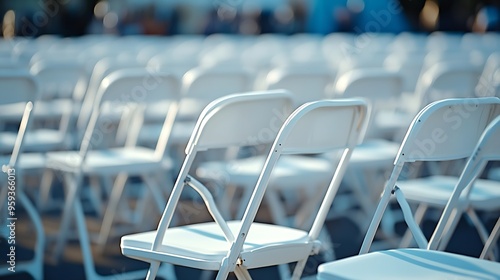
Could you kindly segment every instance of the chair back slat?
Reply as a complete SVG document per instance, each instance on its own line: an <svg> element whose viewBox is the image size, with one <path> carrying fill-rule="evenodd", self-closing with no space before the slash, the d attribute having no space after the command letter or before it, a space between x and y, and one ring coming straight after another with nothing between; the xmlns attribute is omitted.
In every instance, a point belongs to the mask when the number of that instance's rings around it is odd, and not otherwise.
<svg viewBox="0 0 500 280"><path fill-rule="evenodd" d="M364 119L367 113L367 106L365 102L358 100L347 99L345 100L326 100L323 102L315 102L316 106L309 105L309 110L300 111L298 114L303 115L293 125L282 146L282 153L298 153L306 154L321 153L340 148L348 147L353 148L357 143L359 135L363 130ZM354 128L354 130L349 129Z"/></svg>
<svg viewBox="0 0 500 280"><path fill-rule="evenodd" d="M495 97L477 98L449 99L435 102L423 109L414 119L403 141L395 162L434 161L453 160L469 157L482 132L498 111L500 107L500 99Z"/></svg>
<svg viewBox="0 0 500 280"><path fill-rule="evenodd" d="M208 105L202 113L199 119L186 149L188 155L196 145L197 150L205 150L211 148L223 148L231 146L245 146L270 143L274 140L282 124L291 112L293 104L291 94L283 90L277 90L258 94L258 93L245 94L236 101L233 101L235 95L229 95L215 101ZM225 107L225 103L231 104ZM221 135L225 136L221 140Z"/></svg>

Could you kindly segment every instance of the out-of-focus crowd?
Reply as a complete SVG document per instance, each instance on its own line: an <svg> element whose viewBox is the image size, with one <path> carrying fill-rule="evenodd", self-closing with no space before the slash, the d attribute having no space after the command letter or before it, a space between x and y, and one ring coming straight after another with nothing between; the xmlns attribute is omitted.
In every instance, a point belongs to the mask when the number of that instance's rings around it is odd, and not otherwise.
<svg viewBox="0 0 500 280"><path fill-rule="evenodd" d="M58 34L64 36L76 36L86 34L107 34L130 35L144 34L159 35L225 33L250 35L268 33L290 34L301 33L313 33L326 34L334 32L387 32L398 33L403 31L424 32L438 31L479 32L500 30L500 2L492 0L312 0L187 0L150 0L146 1L132 0L29 0L25 1L5 0L0 2L0 14L3 18L2 30L5 37L14 36L38 36L46 34Z"/></svg>

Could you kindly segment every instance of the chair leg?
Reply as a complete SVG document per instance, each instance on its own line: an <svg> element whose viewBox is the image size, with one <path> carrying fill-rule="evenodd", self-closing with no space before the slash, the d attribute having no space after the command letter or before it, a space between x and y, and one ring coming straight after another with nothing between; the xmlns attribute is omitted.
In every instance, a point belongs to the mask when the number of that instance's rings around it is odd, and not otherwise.
<svg viewBox="0 0 500 280"><path fill-rule="evenodd" d="M455 208L450 215L448 222L447 222L444 230L443 231L443 235L438 239L437 250L444 251L446 248L459 222L463 212L462 208Z"/></svg>
<svg viewBox="0 0 500 280"><path fill-rule="evenodd" d="M366 195L367 188L365 187L371 185L368 184L365 177L367 175L363 171L356 168L348 168L346 174L350 178L349 183L350 181L350 187L353 192L356 199L359 203L359 205L364 212L368 216L375 211L376 205L371 199L371 195Z"/></svg>
<svg viewBox="0 0 500 280"><path fill-rule="evenodd" d="M289 226L289 222L287 222L286 215L284 208L285 207L279 198L278 190L268 188L264 198L266 201L267 206L268 206L270 211L269 211L273 222L276 224L284 226ZM246 205L248 204L243 204Z"/></svg>
<svg viewBox="0 0 500 280"><path fill-rule="evenodd" d="M251 189L246 186L245 186L241 189L243 189L243 194L239 202L240 206L238 210L237 214L235 218L237 219L241 219L243 216L246 209L246 205L248 205L248 201L249 202L253 192L252 193L252 189Z"/></svg>
<svg viewBox="0 0 500 280"><path fill-rule="evenodd" d="M288 264L282 264L278 265L278 270L280 277L281 280L284 280L291 279L291 275L290 270Z"/></svg>
<svg viewBox="0 0 500 280"><path fill-rule="evenodd" d="M396 178L395 174L399 174L404 165L396 165L392 172L391 176L386 183L378 204L363 241L359 254L364 254L368 252L372 243L385 211L390 201L392 191L396 183L397 178Z"/></svg>
<svg viewBox="0 0 500 280"><path fill-rule="evenodd" d="M209 280L215 278L213 277L214 275L214 271L207 270L203 270L201 273L200 278L200 280Z"/></svg>
<svg viewBox="0 0 500 280"><path fill-rule="evenodd" d="M82 251L83 262L86 279L99 280L107 280L118 279L122 280L135 279L142 279L146 274L146 270L141 270L126 272L127 273L108 275L104 276L97 273L94 262L92 253L90 240L82 205L80 200L78 198L73 204L72 210L76 223L80 243L81 253Z"/></svg>
<svg viewBox="0 0 500 280"><path fill-rule="evenodd" d="M79 193L79 184L81 183L81 176L77 176L80 178L75 178L76 175L64 173L63 176L64 183L67 187L68 194L66 195L65 204L63 210L59 232L54 251L52 257L55 261L59 260L65 247L68 236L68 234L72 219L73 207L75 203L79 198L78 191Z"/></svg>
<svg viewBox="0 0 500 280"><path fill-rule="evenodd" d="M54 175L54 171L49 169L47 169L43 172L40 185L40 192L37 203L38 209L43 210L46 206L49 199Z"/></svg>
<svg viewBox="0 0 500 280"><path fill-rule="evenodd" d="M153 280L155 279L159 269L161 263L159 262L152 262L150 265L150 267L146 277L146 280Z"/></svg>
<svg viewBox="0 0 500 280"><path fill-rule="evenodd" d="M237 279L246 280L251 280L252 278L247 269L242 267L239 265L238 264L235 268L234 273L237 278Z"/></svg>
<svg viewBox="0 0 500 280"><path fill-rule="evenodd" d="M428 209L428 205L424 203L421 203L415 212L414 217L415 223L420 226L423 219ZM414 240L411 232L408 228L405 232L404 236L402 238L400 243L399 248L406 248L412 245Z"/></svg>
<svg viewBox="0 0 500 280"><path fill-rule="evenodd" d="M223 188L222 194L220 199L218 199L218 203L220 211L223 217L227 219L231 219L235 217L234 216L231 210L231 203L234 199L236 193L237 187L230 185L223 187L215 181L211 182L216 185L217 189L221 189Z"/></svg>
<svg viewBox="0 0 500 280"><path fill-rule="evenodd" d="M116 213L117 208L122 196L124 188L126 184L128 177L126 173L120 173L115 180L114 185L111 192L108 204L105 210L104 216L100 231L99 236L97 243L102 251L103 250L108 240L113 223Z"/></svg>
<svg viewBox="0 0 500 280"><path fill-rule="evenodd" d="M7 218L7 197L8 189L6 186L2 186L2 187L0 190L0 217L2 220L6 220ZM0 236L1 234L7 228L2 228L0 231Z"/></svg>
<svg viewBox="0 0 500 280"><path fill-rule="evenodd" d="M161 214L166 205L166 201L162 193L159 188L159 184L153 179L150 177L146 175L142 175L141 177L142 179L149 188L152 193L158 208L158 209Z"/></svg>
<svg viewBox="0 0 500 280"><path fill-rule="evenodd" d="M133 211L133 218L132 220L135 227L140 228L145 224L146 215L148 214L148 211L153 200L152 193L147 190L143 188L141 188L141 192L142 192L136 203L135 209Z"/></svg>
<svg viewBox="0 0 500 280"><path fill-rule="evenodd" d="M299 261L298 261L293 272L293 274L291 278L293 280L299 280L302 274L308 259L308 257L307 257L303 259Z"/></svg>
<svg viewBox="0 0 500 280"><path fill-rule="evenodd" d="M469 217L474 225L484 245L486 243L488 239L489 238L488 233L484 226L481 222L475 211L471 208L467 209L466 213ZM491 260L495 258L493 253L489 251L488 256Z"/></svg>
<svg viewBox="0 0 500 280"><path fill-rule="evenodd" d="M167 280L176 280L177 278L175 272L174 266L172 264L166 263L162 263L158 271L158 275L163 278Z"/></svg>
<svg viewBox="0 0 500 280"><path fill-rule="evenodd" d="M37 237L37 241L34 250L34 256L32 262L26 270L37 280L43 278L43 267L44 263L43 261L45 245L45 235L42 222L40 217L37 211L22 189L18 194L19 202L23 205L34 225Z"/></svg>
<svg viewBox="0 0 500 280"><path fill-rule="evenodd" d="M484 246L480 256L481 260L482 258L483 260L493 247L494 246L496 246L496 244L500 235L500 218L499 218L496 223L489 237L485 243L485 246ZM493 261L496 259L492 259Z"/></svg>
<svg viewBox="0 0 500 280"><path fill-rule="evenodd" d="M90 238L89 238L82 206L80 200L76 199L72 205L72 210L76 223L80 242L80 246L82 253L84 265L84 269L85 273L87 279L98 279L99 277L97 273L95 272L94 265L91 248L90 247Z"/></svg>

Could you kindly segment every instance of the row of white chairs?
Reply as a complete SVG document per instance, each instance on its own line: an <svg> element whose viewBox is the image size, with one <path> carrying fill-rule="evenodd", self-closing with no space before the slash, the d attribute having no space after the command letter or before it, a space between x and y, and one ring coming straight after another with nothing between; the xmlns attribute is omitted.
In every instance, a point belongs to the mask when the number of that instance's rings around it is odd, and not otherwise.
<svg viewBox="0 0 500 280"><path fill-rule="evenodd" d="M141 135L144 137L149 137L149 146L155 146L156 140L158 140L160 130L156 129L157 133L156 134L146 133L142 134L135 132L129 133L136 130L130 128L137 127L147 128L140 119L143 117L145 121L147 115L153 115L153 119L165 120L166 110L165 111L166 103L159 104L158 100L153 100L153 107L148 108L144 108L132 106L128 106L124 103L144 100L144 98L129 99L134 94L141 97L142 91L134 91L138 85L147 89L147 96L149 96L150 91L154 93L156 89L165 88L169 93L176 92L181 95L176 97L179 99L179 113L176 113L176 120L175 124L178 124L177 120L189 120L190 125L188 124L186 129L179 129L181 133L179 134L184 135L179 139L184 139L185 142L195 127L194 124L194 120L199 115L202 108L212 100L220 96L235 92L239 92L248 91L248 88L241 89L237 89L238 85L231 89L229 85L226 93L222 90L213 90L214 95L207 94L207 89L214 83L218 85L226 84L228 80L228 76L217 77L217 73L224 72L223 70L212 71L205 69L199 69L191 71L186 75L183 76L182 85L179 85L179 80L174 76L162 76L163 74L138 69L134 70L123 70L116 73L112 70L108 70L105 66L103 72L110 71L107 73L100 74L102 78L97 78L94 87L96 88L90 91L90 83L88 87L82 86L85 90L84 99L81 103L85 103L90 104L90 107L82 105L82 108L86 108L87 112L86 114L87 119L81 121L81 128L77 130L81 134L76 141L80 147L83 139L90 141L92 140L92 145L98 146L99 142L103 142L105 140L97 140L102 136L104 136L110 132L105 125L110 123L110 120L122 119L121 114L123 111L116 108L121 108L128 109L132 114L125 118L126 121L122 122L122 128L118 130L126 134L120 139L121 144L126 143L130 146L137 144L137 139L144 141L140 139ZM393 92L392 91L391 87L397 88L400 83L396 77L396 83L386 82L387 83L381 82L382 79L379 72L369 70L364 73L371 73L373 72L378 73L375 79L372 79L379 82L374 84L363 82L359 85L349 85L354 81L358 80L354 78L346 79L347 80L346 84L350 84L338 91L344 93L343 97L356 97L360 95L373 92L374 87L378 89L383 93ZM64 152L60 152L58 156L63 158L58 158L57 154L53 154L56 159L51 163L55 163L49 168L52 170L59 170L63 172L76 172L70 170L77 170L78 158L82 155L76 155L76 153L66 153L66 156L62 156ZM120 188L123 188L127 180L127 174L117 176L121 179L115 181L115 187L112 187L113 183L108 180L113 177L103 180L110 183L104 183L110 191L108 195L113 199L109 201L110 208L117 207L119 206L110 206L115 203L119 204L119 198L121 194ZM194 101L183 99L182 94L187 91L183 91L185 80L190 81L192 88L195 80L198 84L198 92L208 98L199 103L199 99ZM25 166L26 170L36 170L45 169L47 162L44 154L38 153L24 158L32 157L38 161L31 161L25 160L26 163L30 162L32 167L26 168L29 164ZM110 96L110 98L103 101L102 108L103 110L107 110L112 115L106 115L104 124L95 119L91 116L101 113L95 113L100 111L94 109L99 108L100 100L98 97L102 95ZM306 77L307 78L301 79L302 83L293 83L299 79L295 78L290 79L293 84L290 86L290 90L295 93L294 89L300 90L299 86L301 86L311 79ZM78 176L73 177L68 175L66 179L68 186L77 186L69 188L77 188L79 181ZM72 211L80 211L82 210L72 210L67 208L74 204L70 201L76 201L77 198L70 197L66 202L67 211L65 211L66 215L71 215ZM98 132L95 134L89 134L93 136L86 139L83 134L82 131L91 129ZM175 139L176 132L168 133L168 127L164 133L165 134L170 136L168 144L171 144ZM389 154L385 158L389 165L394 158L397 151L397 146L396 150ZM105 222L105 228L111 225L112 217L110 219L110 215L104 214ZM88 170L77 171L83 174L90 174L95 175L92 168ZM379 97L371 96L366 96L376 103L377 97L384 101L386 97L384 96ZM297 107L300 104L309 100L304 100L300 101L295 101L293 107ZM29 137L27 135L25 145L28 149L30 141L28 141ZM93 128L90 128L89 121L97 126L97 129ZM11 87L8 91L19 91L19 88ZM40 102L35 102L35 113L38 107L39 108L38 104L44 104ZM85 229L84 224L80 221L79 223L80 229ZM363 162L365 166L369 165L365 158L360 162ZM321 98L309 96L310 100L320 99ZM206 78L207 76L215 75L215 79ZM376 155L374 160L380 160L380 155ZM231 71L225 71L225 76L231 74ZM164 147L164 143L159 143L157 147ZM162 110L154 109L155 104L157 108L165 107ZM39 148L42 150L34 150L37 151L46 151L51 149L45 149ZM65 237L58 239L62 242L67 239ZM94 97L87 99L93 91ZM281 220L278 215L275 219L277 222ZM87 275L94 275L90 269ZM57 145L54 147L59 147L60 150L64 145ZM92 260L87 257L88 261L86 262L91 264ZM283 84L275 87L280 88L285 87ZM163 196L158 195L153 196L158 199ZM355 178L358 172L352 172L352 173ZM182 109L184 107L188 112L184 113ZM356 158L356 149L352 159ZM33 99L27 99L30 100L40 99L37 97L33 97ZM172 131L176 131L175 126L171 128ZM363 74L361 77L366 78L367 74ZM209 176L203 179L214 179ZM378 110L375 105L373 111L377 111ZM195 111L193 113L189 116L189 111ZM376 150L380 150L380 146L376 146ZM163 168L162 172L163 176L166 173ZM37 87L35 86L29 90L38 91L33 89ZM15 115L12 114L5 114L11 117ZM150 88L151 85L157 85L154 88ZM375 199L377 196L376 190L374 193ZM162 81L157 84L153 83L156 81ZM82 243L82 248L84 248L85 241ZM48 138L41 137L41 141ZM279 209L272 213L279 213ZM163 78L156 79L154 78L160 76ZM303 87L306 92L308 89L307 87ZM349 89L358 87L358 90ZM396 96L398 91L394 89L395 94ZM152 187L152 191L155 192L155 187ZM32 143L40 143L37 141L32 141ZM70 160L72 164L68 164L68 159ZM368 206L366 212L370 213ZM88 265L85 267L93 267L93 265ZM455 77L452 81L458 81ZM166 137L160 137L165 141ZM85 151L86 147L79 151ZM358 154L366 155L366 152ZM362 199L363 195L357 196ZM13 79L8 78L8 80L13 81ZM34 120L37 121L36 114ZM135 120L132 124L130 120ZM45 179L51 175L46 175ZM68 221L67 217L63 220ZM156 185L153 182L151 186ZM364 192L361 189L361 195ZM158 205L162 203L157 201ZM110 66L108 67L112 68L115 66ZM122 67L117 67L115 70L120 68ZM229 79L233 81L237 79ZM234 83L238 84L238 80ZM36 82L32 82L32 84L36 84ZM220 95L218 95L218 91L220 91ZM349 95L350 91L353 95ZM54 108L62 108L57 106ZM379 142L375 142L375 144L379 144ZM390 149L394 150L394 146ZM46 174L50 174L50 172L46 172ZM105 176L109 176L108 172ZM61 228L66 228L66 225ZM109 110L109 108L113 109L115 110ZM353 73L352 76L356 77ZM201 75L204 78L200 78ZM196 108L200 108L197 111ZM172 113L172 110L168 111ZM153 132L155 128L152 128ZM11 150L13 148L7 148ZM22 157L20 163L22 163ZM214 172L208 172L209 174ZM112 204L111 201L115 201ZM60 231L64 233L64 230ZM83 230L78 232L84 232ZM89 83L93 80L91 79ZM163 82L167 84L166 86ZM183 107L183 102L185 103ZM93 73L94 75L95 69ZM80 121L79 117L78 121ZM99 162L99 158L97 157Z"/></svg>
<svg viewBox="0 0 500 280"><path fill-rule="evenodd" d="M259 90L285 88L295 92L297 106L307 101L345 95L344 89L355 80L363 79L368 87L374 86L374 81L368 83L369 77L380 80L382 76L392 80L381 84L392 85L393 110L395 106L399 111L409 111L410 116L414 115L419 109L430 102L444 97L461 96L473 96L472 91L477 96L490 96L497 95L499 90L498 74L499 62L498 53L494 53L483 63L471 58L471 62L458 62L451 58L432 62L426 71L422 71L422 65L413 67L413 63L403 59L403 64L389 66L386 70L379 68L368 68L352 69L339 76L330 69L312 65L300 67L280 67L260 75L241 69L235 69L238 65L233 65L233 69L197 67L196 70L188 71L195 64L185 67L173 64L166 68L158 67L151 70L176 74L182 77L182 94L188 105L200 108L209 101L215 99L204 90L202 94L196 89L205 87L217 89L222 94L252 90ZM70 129L73 122L77 121L77 128L82 132L88 121L94 98L103 79L115 70L126 68L144 68L145 66L132 57L114 58L109 57L97 61L91 73L83 70L81 64L73 62L61 62L41 61L32 66L31 73L37 77L40 84L41 98L50 100L47 104L38 106L35 115L44 119L61 119L59 131L65 132ZM58 139L66 146L74 145L79 140L71 139ZM201 99L205 100L197 105L191 104ZM190 112L195 116L199 113L200 109ZM183 104L181 111L189 110ZM226 82L220 82L224 77Z"/></svg>
<svg viewBox="0 0 500 280"><path fill-rule="evenodd" d="M81 188L81 176L86 173L93 173L97 168L108 175L111 169L104 168L104 166L85 168L85 164L81 164L81 159L86 157L88 145L93 144L92 142L95 129L95 125L100 112L100 106L103 106L106 101L121 101L120 96L113 95L113 91L107 91L106 88L111 88L121 80L125 82L122 86L130 90L132 84L131 79L136 76L135 85L142 83L145 76L137 75L137 73L144 74L144 71L136 70L128 71L122 72L121 75L117 74L108 77L97 99L99 102L93 113L92 121L88 128L84 143L81 148L80 155L75 154L77 153L57 152L49 155L51 165L48 166L52 169L59 170L65 173L70 173L65 177L69 187L72 188L69 198L66 202L65 218L63 220L63 232L69 221L68 215L76 211L77 217L77 223L79 227L79 233L83 235L86 233L82 209L78 205L78 199L77 190L80 185ZM105 163L109 160L113 161L111 155L108 151L103 151L107 158L100 157L99 152L93 155L96 159L96 163ZM120 161L119 155L118 151L118 162L111 163L111 166L123 168L122 164L130 164L132 169L137 167L128 161L125 163ZM87 248L89 240L81 236L82 248ZM92 262L90 252L87 252L86 259L87 264ZM151 102L156 102L160 99L154 98L155 94L151 94ZM90 270L85 271L93 277L98 277ZM169 90L157 92L158 95L165 94ZM161 193L159 196L157 191L156 193L155 198L161 198ZM87 159L86 163L93 165L91 160ZM64 234L62 234L61 242L65 240ZM91 268L93 265L87 265L85 269ZM119 169L117 172L123 172L123 169ZM157 204L162 206L162 201ZM168 124L173 125L172 120ZM71 163L67 161L71 159ZM74 156L69 155L74 153ZM145 159L139 155L140 158ZM163 81L168 78L164 78ZM162 138L166 140L168 138ZM125 178L121 180L127 180ZM489 115L494 115L493 113Z"/></svg>
<svg viewBox="0 0 500 280"><path fill-rule="evenodd" d="M452 33L438 32L427 34L407 33L403 32L399 34L369 33L358 34L346 33L334 33L324 36L312 34L299 34L288 36L273 34L267 34L259 36L249 36L216 34L208 36L190 35L182 35L167 37L143 36L134 36L120 37L109 35L90 35L77 38L60 38L56 36L42 36L35 40L20 38L0 41L0 50L3 55L12 50L17 57L32 56L40 49L47 51L72 52L79 51L91 48L97 53L109 52L105 46L118 46L123 42L122 49L128 50L141 51L141 57L152 57L151 53L157 52L168 47L175 47L180 52L180 46L191 48L187 51L201 51L200 55L217 47L225 47L220 49L232 51L234 46L242 47L255 46L269 47L271 52L278 48L280 52L313 51L318 50L327 54L340 49L355 52L370 52L392 51L415 52L438 50L476 49L495 50L498 43L498 33L493 32L484 34L480 33Z"/></svg>

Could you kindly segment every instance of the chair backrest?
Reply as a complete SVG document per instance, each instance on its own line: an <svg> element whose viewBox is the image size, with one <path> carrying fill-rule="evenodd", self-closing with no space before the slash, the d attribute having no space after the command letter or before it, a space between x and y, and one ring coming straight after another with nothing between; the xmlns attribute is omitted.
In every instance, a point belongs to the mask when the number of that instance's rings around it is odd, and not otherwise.
<svg viewBox="0 0 500 280"><path fill-rule="evenodd" d="M342 152L338 167L332 171L332 180L309 234L312 240L317 238L340 183L352 150L357 144L364 129L368 114L366 101L360 99L324 100L307 103L298 108L280 124L280 117L275 116L277 112L281 113L292 105L292 96L283 90L271 92L263 92L232 95L217 99L206 107L199 119L188 145L186 157L159 225L156 238L152 250L157 249L170 222L184 185L187 181L188 173L197 151L229 145L251 145L274 140L243 217L241 227L238 234L233 236L225 221L220 220L217 209L208 209L225 234L228 241L232 244L227 256L229 263L235 263L261 203L275 165L281 156L287 154L320 153L338 150ZM267 137L276 128L275 137Z"/></svg>
<svg viewBox="0 0 500 280"><path fill-rule="evenodd" d="M373 102L388 101L386 100L397 98L401 95L403 82L401 77L397 72L381 69L356 69L358 70L353 70L339 77L335 85L334 94L340 97L346 98L361 97L366 98Z"/></svg>
<svg viewBox="0 0 500 280"><path fill-rule="evenodd" d="M188 174L198 151L203 151L208 149L232 146L245 146L263 143L271 143L275 138L281 126L292 111L292 95L284 90L254 92L239 94L232 94L218 98L205 107L199 117L186 148L186 155L159 224L157 234L152 249L157 249L166 230L169 226L178 201L181 196L185 184L188 180ZM220 220L223 216L215 214L214 218L217 223L223 227L224 233L229 234L224 226L225 222ZM231 233L229 240L235 240ZM210 213L218 213L216 208Z"/></svg>
<svg viewBox="0 0 500 280"><path fill-rule="evenodd" d="M394 163L394 168L385 186L373 218L365 236L361 249L359 254L368 252L383 214L389 202L391 195L394 191L404 212L411 212L405 201L399 198L396 183L402 172L405 163L419 161L440 161L460 159L470 156L478 140L486 127L496 116L500 115L500 98L491 97L483 98L467 98L447 99L434 102L428 105L417 114L411 124L402 142ZM420 247L427 246L427 241L418 226L412 219L412 215L405 215L405 219Z"/></svg>
<svg viewBox="0 0 500 280"><path fill-rule="evenodd" d="M346 98L364 98L370 101L371 105L370 120L367 124L367 129L365 138L376 138L380 130L375 120L379 112L383 110L393 110L398 103L403 89L403 77L398 73L393 71L382 69L358 69L350 71L339 77L331 94L337 97Z"/></svg>
<svg viewBox="0 0 500 280"><path fill-rule="evenodd" d="M281 125L291 113L293 108L292 95L285 90L275 90L273 91L254 92L247 94L233 94L222 97L211 103L204 109L200 116L186 148L186 154L190 154L195 148L198 150L204 150L212 148L222 148L234 146L243 146L270 143L274 140ZM243 122L241 118L248 118Z"/></svg>
<svg viewBox="0 0 500 280"><path fill-rule="evenodd" d="M0 90L2 94L2 98L0 100L0 104L10 104L14 103L30 101L34 101L38 99L39 91L39 86L38 82L34 76L27 71L23 70L14 70L10 69L8 70L2 69L0 72Z"/></svg>
<svg viewBox="0 0 500 280"><path fill-rule="evenodd" d="M4 131L4 125L11 123L16 124L20 123L18 131L16 132L17 136L13 146L5 147L0 148L0 152L12 153L10 166L14 166L19 154L23 152L22 146L25 132L31 129L32 118L30 116L33 105L39 98L39 89L37 81L28 71L20 70L11 70L7 71L0 71L0 122L1 132L8 134L15 133L6 127Z"/></svg>
<svg viewBox="0 0 500 280"><path fill-rule="evenodd" d="M321 68L318 66L317 68L298 68L301 67L292 65L285 68L278 68L274 69L267 74L265 82L265 89L285 89L290 91L294 94L295 106L298 107L307 102L325 99L326 95L327 86L333 81L334 77L333 73L329 71L326 67Z"/></svg>
<svg viewBox="0 0 500 280"><path fill-rule="evenodd" d="M95 134L102 134L106 127L96 127L103 108L111 108L120 114L133 114L139 109L142 111L147 110L148 105L164 102L168 103L168 109L163 126L161 137L168 137L176 115L179 96L179 84L177 79L173 76L169 74L156 73L150 72L145 69L124 69L112 73L103 80L99 89L95 100L91 118L87 127L80 149L80 155L84 157L90 147L99 144L92 141L103 137ZM163 156L168 141L164 139L157 143L156 151L159 158ZM102 126L110 125L109 120L103 123Z"/></svg>
<svg viewBox="0 0 500 280"><path fill-rule="evenodd" d="M39 99L39 85L37 79L26 70L11 70L0 70L0 123L3 124L6 122L19 122L26 106L26 102L30 101L34 103Z"/></svg>
<svg viewBox="0 0 500 280"><path fill-rule="evenodd" d="M401 145L394 164L403 164L404 162L427 161L440 161L460 159L470 156L475 144L479 138L484 129L496 115L500 114L500 99L495 97L488 97L484 98L474 98L450 99L434 102L427 106L418 113L412 122Z"/></svg>
<svg viewBox="0 0 500 280"><path fill-rule="evenodd" d="M64 62L56 62L48 60L47 61L41 60L30 67L30 72L37 77L40 83L42 99L65 98L72 98L75 87L80 80L87 81L87 75L83 63L73 62L68 61Z"/></svg>
<svg viewBox="0 0 500 280"><path fill-rule="evenodd" d="M2 166L2 172L9 173L5 168L16 168L16 164L19 157L23 152L23 145L25 132L29 128L30 124L30 118L31 112L33 108L33 104L31 101L27 102L22 116L17 135L9 161L8 166Z"/></svg>
<svg viewBox="0 0 500 280"><path fill-rule="evenodd" d="M182 87L182 97L205 99L208 103L222 96L234 93L249 91L251 84L251 77L249 73L245 71L237 71L233 69L228 70L224 69L210 68L201 68L196 68L189 71L183 76Z"/></svg>
<svg viewBox="0 0 500 280"><path fill-rule="evenodd" d="M369 119L369 105L364 99L351 99L322 100L306 103L295 110L285 122L278 134L269 154L254 191L254 196L261 200L255 202L251 200L244 217L251 215L251 223L255 215L258 207L265 191L272 169L281 155L288 154L315 154L341 150L341 156L337 166L332 173L332 179L317 215L310 230L309 234L312 239L317 238L325 220L343 176L352 151L359 142L366 129L366 124Z"/></svg>
<svg viewBox="0 0 500 280"><path fill-rule="evenodd" d="M88 123L99 87L104 79L106 77L115 71L124 69L141 68L145 68L134 59L129 57L106 57L97 62L94 67L88 82L88 86L82 88L84 92L78 93L81 97L82 101L82 105L80 114L78 118L77 125L78 129L85 129Z"/></svg>
<svg viewBox="0 0 500 280"><path fill-rule="evenodd" d="M437 248L447 222L448 221L452 211L458 206L459 199L463 192L467 194L463 197L468 197L473 187L473 181L480 176L488 161L500 160L500 114L486 127L479 140L475 146L471 155L470 156L450 198L443 212L431 238L428 245L428 249L435 249Z"/></svg>
<svg viewBox="0 0 500 280"><path fill-rule="evenodd" d="M281 128L270 150L242 219L242 224L231 251L227 256L230 262L235 262L248 234L264 195L274 167L282 155L293 154L314 154L335 151L339 151L340 157L337 166L332 172L332 177L326 193L309 232L309 237L312 241L317 239L341 182L353 149L358 143L360 135L364 133L365 123L368 119L368 104L362 99L345 99L343 100L323 100L307 103L299 107L290 115Z"/></svg>
<svg viewBox="0 0 500 280"><path fill-rule="evenodd" d="M455 62L437 63L426 70L420 76L416 86L416 93L421 104L420 105L421 108L432 102L443 99L452 98L474 97L474 92L481 73L481 68L466 62L456 61Z"/></svg>
<svg viewBox="0 0 500 280"><path fill-rule="evenodd" d="M490 55L487 60L480 77L477 85L475 91L476 96L481 97L494 96L500 94L495 91L495 87L500 84L500 52L495 52Z"/></svg>
<svg viewBox="0 0 500 280"><path fill-rule="evenodd" d="M196 119L203 108L209 104L212 101L220 97L231 94L245 92L251 89L252 78L250 74L244 70L238 71L234 69L203 68L199 67L190 70L183 76L182 81L180 112L187 119ZM196 107L200 108L200 112L185 113L193 110L193 102L197 104Z"/></svg>
<svg viewBox="0 0 500 280"><path fill-rule="evenodd" d="M424 53L416 53L394 52L387 56L384 62L384 68L389 70L398 72L402 76L403 80L403 92L414 92L418 79L422 69L424 57Z"/></svg>

